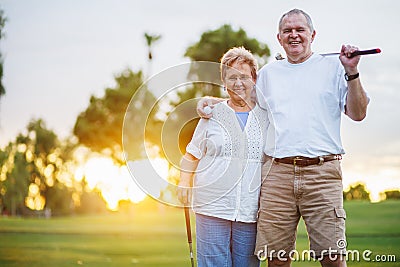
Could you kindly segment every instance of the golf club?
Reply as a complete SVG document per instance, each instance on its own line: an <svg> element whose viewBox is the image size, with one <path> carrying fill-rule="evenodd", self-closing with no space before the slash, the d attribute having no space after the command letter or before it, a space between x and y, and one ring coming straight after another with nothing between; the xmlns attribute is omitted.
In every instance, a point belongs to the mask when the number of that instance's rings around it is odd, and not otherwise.
<svg viewBox="0 0 400 267"><path fill-rule="evenodd" d="M380 53L381 51L381 49L377 48L373 49L365 50L359 50L352 53L351 54L349 57L350 58L359 55L366 55ZM329 56L336 55L340 55L340 52L336 52L332 53L326 53L320 54L323 56Z"/></svg>
<svg viewBox="0 0 400 267"><path fill-rule="evenodd" d="M194 267L194 259L193 255L192 240L191 228L190 221L190 216L189 209L186 205L184 208L185 218L186 226L187 236L189 247L191 263L191 266Z"/></svg>
<svg viewBox="0 0 400 267"><path fill-rule="evenodd" d="M365 50L359 50L352 53L351 54L349 58L359 55L365 55L376 54L381 52L381 49L377 48L373 49ZM327 56L340 55L340 52L334 52L332 53L327 53L319 54L322 56ZM277 53L275 57L276 60L282 60L285 58L279 53Z"/></svg>

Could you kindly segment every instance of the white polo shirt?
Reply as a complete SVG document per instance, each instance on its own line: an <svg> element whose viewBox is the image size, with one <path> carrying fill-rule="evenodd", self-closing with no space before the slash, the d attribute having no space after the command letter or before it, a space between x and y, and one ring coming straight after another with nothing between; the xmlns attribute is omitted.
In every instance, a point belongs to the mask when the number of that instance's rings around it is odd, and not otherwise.
<svg viewBox="0 0 400 267"><path fill-rule="evenodd" d="M343 154L344 150L342 146L340 133L341 115L344 109L348 88L344 76L344 69L337 57L324 57L314 53L308 60L299 64L291 64L286 59L265 65L259 72L257 82L257 97L261 108L270 109L270 125L268 131L265 153L273 157L280 158L294 156L300 156L313 157L331 154Z"/></svg>

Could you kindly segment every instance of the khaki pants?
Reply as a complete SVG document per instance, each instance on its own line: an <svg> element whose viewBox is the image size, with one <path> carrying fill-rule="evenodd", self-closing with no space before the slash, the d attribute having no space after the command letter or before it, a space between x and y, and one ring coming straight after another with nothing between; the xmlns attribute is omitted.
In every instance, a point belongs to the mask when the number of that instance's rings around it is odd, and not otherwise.
<svg viewBox="0 0 400 267"><path fill-rule="evenodd" d="M261 190L255 254L259 256L274 257L285 255L289 257L294 250L298 223L301 216L305 221L310 243L310 255L314 257L326 256L330 254L346 254L345 227L345 212L343 208L343 191L340 161L336 160L326 162L321 165L313 165L302 167L275 162L268 156L262 170L263 181Z"/></svg>

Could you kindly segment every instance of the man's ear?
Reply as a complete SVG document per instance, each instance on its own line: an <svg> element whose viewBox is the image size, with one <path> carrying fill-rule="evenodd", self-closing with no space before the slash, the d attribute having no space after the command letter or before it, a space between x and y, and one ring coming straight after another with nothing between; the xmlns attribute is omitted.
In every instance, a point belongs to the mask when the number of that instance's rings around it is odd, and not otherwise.
<svg viewBox="0 0 400 267"><path fill-rule="evenodd" d="M316 31L314 30L311 36L311 42L313 42L316 35Z"/></svg>
<svg viewBox="0 0 400 267"><path fill-rule="evenodd" d="M280 37L280 35L281 34L277 33L277 37L278 41L279 42L281 46L283 46L282 41Z"/></svg>

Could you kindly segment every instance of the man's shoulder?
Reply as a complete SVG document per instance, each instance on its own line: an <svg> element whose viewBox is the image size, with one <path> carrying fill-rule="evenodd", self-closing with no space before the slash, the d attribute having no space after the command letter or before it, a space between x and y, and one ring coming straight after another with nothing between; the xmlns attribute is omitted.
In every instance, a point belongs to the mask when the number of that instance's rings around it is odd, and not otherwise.
<svg viewBox="0 0 400 267"><path fill-rule="evenodd" d="M265 64L258 72L258 75L266 73L271 71L272 70L279 68L279 67L284 65L284 61L283 63L282 60L278 60L280 61L274 61L270 63Z"/></svg>
<svg viewBox="0 0 400 267"><path fill-rule="evenodd" d="M338 56L325 56L320 54L316 54L313 58L314 59L314 63L329 64L327 65L337 66L337 67L341 65L340 61Z"/></svg>

